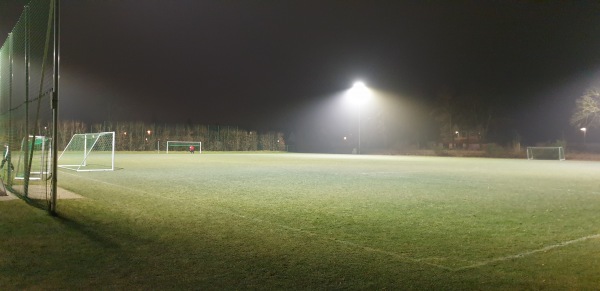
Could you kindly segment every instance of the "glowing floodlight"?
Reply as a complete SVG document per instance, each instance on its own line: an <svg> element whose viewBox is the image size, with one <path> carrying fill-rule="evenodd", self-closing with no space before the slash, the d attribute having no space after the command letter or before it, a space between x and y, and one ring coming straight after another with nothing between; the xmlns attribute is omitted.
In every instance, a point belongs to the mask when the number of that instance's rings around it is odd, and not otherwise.
<svg viewBox="0 0 600 291"><path fill-rule="evenodd" d="M359 81L354 83L351 89L349 90L348 95L353 101L355 103L359 105L361 105L365 103L369 98L372 94L370 89L363 83L363 82Z"/></svg>

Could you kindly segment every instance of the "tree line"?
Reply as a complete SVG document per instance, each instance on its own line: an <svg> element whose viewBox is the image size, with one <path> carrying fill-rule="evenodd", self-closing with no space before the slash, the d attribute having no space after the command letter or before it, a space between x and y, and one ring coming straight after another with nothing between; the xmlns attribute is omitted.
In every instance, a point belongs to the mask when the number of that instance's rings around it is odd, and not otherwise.
<svg viewBox="0 0 600 291"><path fill-rule="evenodd" d="M468 148L470 144L478 144L487 143L492 129L499 120L495 118L492 104L484 103L482 99L472 95L461 95L446 91L439 94L431 113L431 115L437 124L438 130L438 141L447 144L451 147L458 143L465 144Z"/></svg>
<svg viewBox="0 0 600 291"><path fill-rule="evenodd" d="M167 141L197 141L202 142L202 150L211 151L286 151L286 145L283 132L265 132L249 131L236 126L177 124L159 124L140 122L109 122L89 124L79 121L72 120L59 122L57 136L59 149L64 149L74 134L98 132L115 132L115 150L120 151L139 151L166 150Z"/></svg>

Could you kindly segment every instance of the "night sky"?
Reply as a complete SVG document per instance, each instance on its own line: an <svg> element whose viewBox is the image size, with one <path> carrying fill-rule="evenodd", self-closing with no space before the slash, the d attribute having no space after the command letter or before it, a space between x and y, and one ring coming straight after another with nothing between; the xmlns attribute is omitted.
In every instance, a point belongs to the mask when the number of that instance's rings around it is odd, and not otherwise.
<svg viewBox="0 0 600 291"><path fill-rule="evenodd" d="M142 120L156 122L236 125L250 129L275 129L291 131L320 124L332 124L346 131L351 114L341 105L340 94L359 79L391 101L385 104L387 112L407 117L394 119L411 126L428 128L428 112L441 92L474 96L493 108L494 119L505 121L505 131L517 132L528 143L562 138L575 139L579 132L568 123L578 97L591 86L600 86L600 6L599 2L535 1L304 1L96 0L62 0L61 89L61 118L91 121ZM0 35L3 41L16 21L26 1L0 0Z"/></svg>

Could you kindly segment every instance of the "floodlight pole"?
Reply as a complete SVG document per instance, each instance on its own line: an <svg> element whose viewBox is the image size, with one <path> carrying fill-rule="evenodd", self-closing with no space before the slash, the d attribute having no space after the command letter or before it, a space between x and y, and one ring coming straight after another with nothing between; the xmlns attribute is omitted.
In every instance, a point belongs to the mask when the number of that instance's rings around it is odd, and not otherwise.
<svg viewBox="0 0 600 291"><path fill-rule="evenodd" d="M361 109L359 105L358 112L358 153L360 156L361 152Z"/></svg>
<svg viewBox="0 0 600 291"><path fill-rule="evenodd" d="M355 103L358 107L358 154L361 155L361 124L362 126L361 119L361 108L363 104L369 96L371 94L368 88L361 82L356 82L351 89L351 96L354 100Z"/></svg>

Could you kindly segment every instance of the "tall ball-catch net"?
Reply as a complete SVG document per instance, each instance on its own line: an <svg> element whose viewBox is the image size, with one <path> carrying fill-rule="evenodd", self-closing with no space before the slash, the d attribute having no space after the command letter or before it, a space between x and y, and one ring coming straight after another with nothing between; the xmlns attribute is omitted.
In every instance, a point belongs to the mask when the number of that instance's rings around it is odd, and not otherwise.
<svg viewBox="0 0 600 291"><path fill-rule="evenodd" d="M98 133L94 133L74 134L64 150L60 155L58 159L58 167L76 171L110 171L114 170L115 146L115 132L102 132Z"/></svg>
<svg viewBox="0 0 600 291"><path fill-rule="evenodd" d="M1 45L0 50L0 147L3 151L0 172L1 181L8 191L54 214L56 205L56 141L58 100L59 50L59 0L30 0L8 37L4 35L0 36Z"/></svg>

